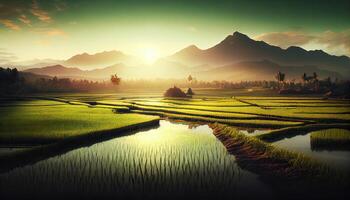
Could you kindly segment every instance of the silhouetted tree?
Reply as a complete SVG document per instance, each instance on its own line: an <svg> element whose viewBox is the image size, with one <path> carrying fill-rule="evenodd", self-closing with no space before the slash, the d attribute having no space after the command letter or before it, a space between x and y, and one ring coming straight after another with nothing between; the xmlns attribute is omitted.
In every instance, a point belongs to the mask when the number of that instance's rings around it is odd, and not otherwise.
<svg viewBox="0 0 350 200"><path fill-rule="evenodd" d="M167 97L188 97L181 89L175 86L173 88L169 88L165 93L164 96Z"/></svg>
<svg viewBox="0 0 350 200"><path fill-rule="evenodd" d="M188 88L187 92L185 93L190 96L194 95L194 93L191 88Z"/></svg>
<svg viewBox="0 0 350 200"><path fill-rule="evenodd" d="M318 76L316 72L313 72L313 77L312 77L314 82L318 81Z"/></svg>
<svg viewBox="0 0 350 200"><path fill-rule="evenodd" d="M280 84L283 83L284 83L285 79L285 74L280 72L280 70L275 76L275 77L279 84L279 88L280 88Z"/></svg>
<svg viewBox="0 0 350 200"><path fill-rule="evenodd" d="M115 75L111 75L111 79L110 79L113 84L115 85L119 85L121 81L121 78L116 75L118 74L113 74Z"/></svg>
<svg viewBox="0 0 350 200"><path fill-rule="evenodd" d="M304 83L308 81L307 76L307 75L308 74L304 73L301 78Z"/></svg>
<svg viewBox="0 0 350 200"><path fill-rule="evenodd" d="M190 84L192 82L193 78L190 74L187 79L189 82Z"/></svg>
<svg viewBox="0 0 350 200"><path fill-rule="evenodd" d="M280 72L280 70L275 76L276 80L279 82L284 82L285 78L285 74Z"/></svg>

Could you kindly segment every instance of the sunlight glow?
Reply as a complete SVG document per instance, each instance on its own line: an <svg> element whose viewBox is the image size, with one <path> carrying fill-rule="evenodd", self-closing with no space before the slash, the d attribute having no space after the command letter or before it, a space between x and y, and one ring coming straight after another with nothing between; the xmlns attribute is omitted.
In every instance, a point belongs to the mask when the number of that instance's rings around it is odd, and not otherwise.
<svg viewBox="0 0 350 200"><path fill-rule="evenodd" d="M147 64L152 64L159 58L159 54L158 53L155 49L149 48L147 49L145 49L143 54L144 60Z"/></svg>

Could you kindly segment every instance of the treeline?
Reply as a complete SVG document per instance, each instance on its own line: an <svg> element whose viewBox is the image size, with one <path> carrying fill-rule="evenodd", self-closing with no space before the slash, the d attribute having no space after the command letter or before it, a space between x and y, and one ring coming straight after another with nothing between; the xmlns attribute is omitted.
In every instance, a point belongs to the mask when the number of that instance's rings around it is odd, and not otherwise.
<svg viewBox="0 0 350 200"><path fill-rule="evenodd" d="M26 73L20 72L16 69L5 69L0 67L0 91L2 94L25 93L56 92L87 92L110 91L114 92L119 89L132 89L155 90L165 90L171 87L176 86L182 88L211 88L234 89L264 88L272 90L282 93L294 93L298 94L317 93L323 94L329 92L336 94L349 92L350 85L349 81L339 81L335 79L328 78L319 80L317 74L313 74L312 76L308 76L305 74L301 76L301 81L285 81L285 75L280 72L275 76L276 81L243 81L239 82L229 81L202 81L190 76L188 79L134 79L125 80L118 77L118 84L112 82L113 75L110 80L104 81L76 80L67 78L47 77Z"/></svg>
<svg viewBox="0 0 350 200"><path fill-rule="evenodd" d="M16 68L12 69L8 68L5 69L0 67L0 90L1 94L8 93L16 93L22 90L25 84L25 80L22 76L21 78L18 71Z"/></svg>
<svg viewBox="0 0 350 200"><path fill-rule="evenodd" d="M8 68L0 68L0 90L1 94L31 93L50 92L74 92L95 91L99 90L114 89L113 85L109 82L101 82L85 80L74 80L67 78L59 78L55 77L51 78L40 78L40 76L26 73L19 72L16 68L12 69Z"/></svg>

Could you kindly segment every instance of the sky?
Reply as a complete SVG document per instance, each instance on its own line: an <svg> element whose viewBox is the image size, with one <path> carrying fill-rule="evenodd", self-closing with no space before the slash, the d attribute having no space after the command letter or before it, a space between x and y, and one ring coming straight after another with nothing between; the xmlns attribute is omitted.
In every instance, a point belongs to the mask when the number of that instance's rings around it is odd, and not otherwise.
<svg viewBox="0 0 350 200"><path fill-rule="evenodd" d="M143 57L150 59L170 55L183 48L193 44L204 50L218 43L228 35L236 31L243 33L256 40L263 40L271 44L286 48L290 46L300 46L308 49L321 49L332 54L350 56L350 0L327 1L321 0L296 0L292 1L274 0L266 1L262 0L200 1L165 0L143 1L130 0L126 1L106 0L93 1L85 0L0 0L0 62L50 58L55 59L67 59L74 55L86 52L90 54L110 50L118 50L128 54Z"/></svg>

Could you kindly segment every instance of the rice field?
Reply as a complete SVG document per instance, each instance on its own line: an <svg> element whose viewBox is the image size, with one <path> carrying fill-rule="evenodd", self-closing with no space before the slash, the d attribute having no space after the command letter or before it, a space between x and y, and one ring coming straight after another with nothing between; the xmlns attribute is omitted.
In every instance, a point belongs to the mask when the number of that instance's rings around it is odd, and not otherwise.
<svg viewBox="0 0 350 200"><path fill-rule="evenodd" d="M349 130L341 129L327 129L325 130L318 131L312 132L310 134L311 148L316 150L319 149L350 149L350 132Z"/></svg>
<svg viewBox="0 0 350 200"><path fill-rule="evenodd" d="M129 136L120 137L96 144L89 147L77 149L61 155L22 168L18 168L5 174L0 174L0 190L2 195L14 197L18 196L34 195L38 197L63 196L70 194L74 196L91 198L96 196L115 197L154 197L176 195L171 197L179 197L190 193L197 197L219 196L244 197L259 195L266 197L270 195L268 187L258 180L256 175L244 170L237 166L234 156L228 154L224 146L215 137L209 127L204 125L191 128L187 125L170 123L162 120L159 128Z"/></svg>
<svg viewBox="0 0 350 200"><path fill-rule="evenodd" d="M54 142L69 137L82 135L92 133L97 131L114 130L123 127L135 124L142 123L157 119L159 117L136 114L115 114L111 109L99 108L100 107L90 108L85 105L72 105L55 101L41 100L34 100L30 101L12 102L10 106L0 106L0 141L4 144L41 144Z"/></svg>
<svg viewBox="0 0 350 200"><path fill-rule="evenodd" d="M0 99L0 134L1 144L6 146L45 144L50 143L55 144L66 139L106 131L116 132L116 138L100 141L92 141L87 145L76 145L72 142L70 149L61 154L57 153L53 157L37 160L31 165L21 166L0 175L0 192L10 196L20 191L25 195L39 195L43 197L49 197L51 193L75 195L82 197L91 197L104 195L108 197L136 197L132 195L152 198L156 196L169 197L169 194L176 194L174 198L181 197L190 192L201 198L209 195L227 197L247 197L251 194L271 197L271 186L273 189L272 196L282 194L275 191L276 182L270 181L270 177L281 172L287 177L294 177L295 173L306 172L312 178L316 173L327 179L330 172L340 167L350 175L347 159L349 152L347 148L350 125L350 104L348 100L334 99L323 99L322 97L240 96L229 91L217 92L206 90L196 92L192 99L163 98L161 93L79 94L52 94L28 97L15 97ZM253 152L266 156L257 160L278 162L267 165L270 172L266 174L255 167L240 164L238 160L242 158L241 150L238 155L231 154L231 150L225 148L225 143L217 139L208 125L215 123L233 130L236 134L227 134L235 140L234 144L247 144L243 150L248 150L252 155L245 158L247 164L255 160ZM184 121L186 125L176 124L161 120L161 127L127 136L119 135L118 130L132 125L145 123L159 119ZM327 144L327 148L319 149L322 142ZM333 182L341 181L337 173ZM339 152L336 146L347 147ZM277 181L277 186L287 183ZM278 166L292 166L279 169ZM264 176L264 184L260 179Z"/></svg>

